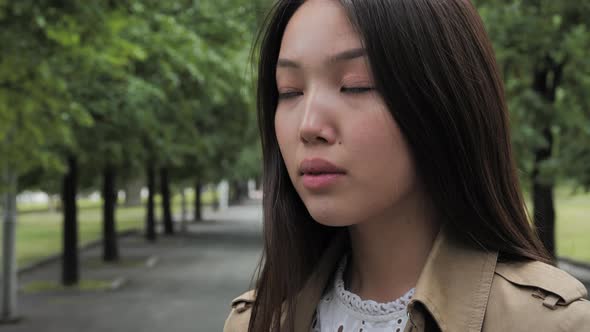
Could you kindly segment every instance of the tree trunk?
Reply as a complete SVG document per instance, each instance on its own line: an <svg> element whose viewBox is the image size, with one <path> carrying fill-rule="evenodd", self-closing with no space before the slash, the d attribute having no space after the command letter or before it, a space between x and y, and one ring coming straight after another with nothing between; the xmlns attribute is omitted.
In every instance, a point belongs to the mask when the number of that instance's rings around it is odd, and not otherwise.
<svg viewBox="0 0 590 332"><path fill-rule="evenodd" d="M102 192L103 200L103 260L109 262L119 261L119 255L117 241L117 236L115 218L115 212L117 196L115 188L115 169L110 164L103 169L103 194Z"/></svg>
<svg viewBox="0 0 590 332"><path fill-rule="evenodd" d="M201 194L202 186L201 182L199 178L196 179L194 191L195 190L194 212L194 218L193 218L195 222L203 220L202 219L202 201Z"/></svg>
<svg viewBox="0 0 590 332"><path fill-rule="evenodd" d="M3 181L6 186L6 190L4 194L3 207L4 214L2 255L3 259L2 290L3 290L2 307L2 313L1 320L6 323L17 320L17 292L18 286L17 269L15 245L16 223L17 214L16 209L17 181L17 174L6 170Z"/></svg>
<svg viewBox="0 0 590 332"><path fill-rule="evenodd" d="M181 188L180 192L181 200L181 232L186 234L187 230L187 221L188 217L187 216L188 212L187 205L187 200L185 190L184 188Z"/></svg>
<svg viewBox="0 0 590 332"><path fill-rule="evenodd" d="M171 210L171 202L168 172L167 168L164 167L160 169L161 190L162 198L162 207L163 215L164 233L167 235L173 235L174 231Z"/></svg>
<svg viewBox="0 0 590 332"><path fill-rule="evenodd" d="M543 135L547 141L548 145L535 151L535 161L533 175L533 201L534 221L539 235L544 245L550 254L555 258L555 216L553 190L553 184L543 183L539 178L539 169L541 162L550 158L551 154L553 140L552 135L549 129L545 128L543 131Z"/></svg>
<svg viewBox="0 0 590 332"><path fill-rule="evenodd" d="M248 180L243 180L239 182L241 190L240 188L239 202L247 199L249 190L248 187Z"/></svg>
<svg viewBox="0 0 590 332"><path fill-rule="evenodd" d="M247 183L244 181L234 180L230 182L231 186L230 187L230 203L233 204L239 204L247 195Z"/></svg>
<svg viewBox="0 0 590 332"><path fill-rule="evenodd" d="M154 168L153 163L149 162L147 169L148 195L147 204L146 211L147 209L146 222L146 240L153 242L157 239L155 223L155 208L154 204L155 186L155 172Z"/></svg>
<svg viewBox="0 0 590 332"><path fill-rule="evenodd" d="M533 187L533 216L535 225L542 242L550 254L555 258L555 212L553 192L553 181L543 181L540 177L540 167L543 162L551 158L553 145L553 136L550 129L551 123L545 123L541 132L547 144L534 150L535 160L532 177ZM551 103L555 102L556 89L560 84L565 63L557 63L550 57L546 57L542 66L534 72L533 85L533 90L543 98L546 102Z"/></svg>
<svg viewBox="0 0 590 332"><path fill-rule="evenodd" d="M233 180L229 182L229 197L228 201L229 205L234 205L237 203L239 194L239 184L237 180Z"/></svg>
<svg viewBox="0 0 590 332"><path fill-rule="evenodd" d="M77 207L76 197L77 191L77 176L78 178L77 160L73 155L68 158L68 173L64 176L62 192L62 202L64 218L63 231L63 245L62 268L62 285L67 286L78 284L79 279L78 243Z"/></svg>

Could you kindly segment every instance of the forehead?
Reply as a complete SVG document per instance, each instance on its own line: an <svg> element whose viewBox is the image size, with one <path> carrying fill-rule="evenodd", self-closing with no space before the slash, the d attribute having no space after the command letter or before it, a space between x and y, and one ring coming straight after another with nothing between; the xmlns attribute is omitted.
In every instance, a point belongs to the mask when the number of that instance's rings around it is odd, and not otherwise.
<svg viewBox="0 0 590 332"><path fill-rule="evenodd" d="M323 57L349 49L361 47L361 41L351 22L350 22L345 10L339 2L335 0L307 0L297 10L289 21L284 32L280 50L280 57L287 57L296 59L317 58Z"/></svg>

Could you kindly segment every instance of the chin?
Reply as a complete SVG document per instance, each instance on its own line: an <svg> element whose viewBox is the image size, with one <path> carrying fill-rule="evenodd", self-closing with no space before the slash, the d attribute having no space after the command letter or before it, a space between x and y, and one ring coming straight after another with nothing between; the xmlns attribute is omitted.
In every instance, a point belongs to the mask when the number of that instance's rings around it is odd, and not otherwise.
<svg viewBox="0 0 590 332"><path fill-rule="evenodd" d="M306 204L309 213L316 222L322 225L330 227L344 227L352 225L356 222L350 219L350 216L343 215L342 210L336 207L316 206L309 206Z"/></svg>

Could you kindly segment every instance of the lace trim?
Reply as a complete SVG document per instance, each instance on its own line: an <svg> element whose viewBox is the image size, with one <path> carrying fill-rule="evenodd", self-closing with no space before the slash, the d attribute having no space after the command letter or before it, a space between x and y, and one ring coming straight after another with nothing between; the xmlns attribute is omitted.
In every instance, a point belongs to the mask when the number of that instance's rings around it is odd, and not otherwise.
<svg viewBox="0 0 590 332"><path fill-rule="evenodd" d="M348 307L349 309L363 314L376 316L389 315L395 313L401 313L405 311L415 291L415 287L411 289L399 298L393 301L385 303L381 303L371 300L363 300L357 295L345 289L344 284L343 275L347 262L347 256L344 256L341 261L334 278L334 287L336 295L344 305Z"/></svg>

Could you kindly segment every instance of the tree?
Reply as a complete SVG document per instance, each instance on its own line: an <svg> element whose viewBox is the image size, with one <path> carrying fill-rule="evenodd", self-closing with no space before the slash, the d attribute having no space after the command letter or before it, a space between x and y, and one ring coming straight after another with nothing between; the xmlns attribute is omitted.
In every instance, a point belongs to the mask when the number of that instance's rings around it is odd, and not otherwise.
<svg viewBox="0 0 590 332"><path fill-rule="evenodd" d="M75 157L72 156L68 158L68 171L63 180L62 198L64 218L64 224L62 266L62 284L66 286L78 284L79 278L78 237L77 209L76 198L78 178L78 163Z"/></svg>
<svg viewBox="0 0 590 332"><path fill-rule="evenodd" d="M155 185L155 171L153 165L148 162L147 171L148 198L147 200L146 211L146 239L151 242L155 242L157 238L156 228L155 223L155 209L154 205Z"/></svg>
<svg viewBox="0 0 590 332"><path fill-rule="evenodd" d="M66 81L59 73L65 64L60 44L55 41L55 28L48 26L45 16L52 11L52 3L12 2L0 1L0 39L2 43L2 55L0 63L0 153L2 157L0 165L5 181L0 187L6 194L7 210L4 233L6 237L4 254L6 258L4 268L4 298L3 319L13 319L16 315L16 269L14 255L14 239L16 220L13 208L18 187L17 177L38 166L62 172L66 169L64 160L58 151L49 148L56 145L67 146L72 143L70 124L75 123L89 125L91 120L69 94Z"/></svg>
<svg viewBox="0 0 590 332"><path fill-rule="evenodd" d="M117 243L117 239L115 217L115 210L117 198L117 194L115 184L115 172L114 167L109 165L104 168L102 197L104 201L103 216L103 257L104 261L110 262L119 260L119 252Z"/></svg>
<svg viewBox="0 0 590 332"><path fill-rule="evenodd" d="M229 170L229 165L234 163L244 145L244 134L252 119L248 114L253 110L253 94L249 88L251 79L246 73L249 51L244 42L252 39L243 37L252 33L252 4L233 1L219 1L185 5L174 3L154 3L136 8L135 13L144 23L133 25L137 33L135 38L145 44L146 58L136 67L141 69L138 75L142 80L160 88L163 96L160 102L149 105L153 110L158 126L146 132L146 145L149 151L158 151L157 155L147 158L170 173L170 179L182 181L190 179L198 183L219 179L222 173ZM164 212L169 210L168 199L163 199ZM165 226L169 223L166 212L164 216ZM199 219L200 209L196 207L195 214ZM166 185L161 189L166 193Z"/></svg>
<svg viewBox="0 0 590 332"><path fill-rule="evenodd" d="M164 233L168 235L174 234L174 229L171 210L171 201L170 184L168 174L168 169L164 167L160 169L160 174L162 202L163 219L164 229Z"/></svg>
<svg viewBox="0 0 590 332"><path fill-rule="evenodd" d="M579 186L590 188L590 101L586 94L590 86L590 36L586 18L590 13L590 3L570 0L564 1L538 0L478 0L479 9L495 47L503 71L513 127L513 142L519 157L519 165L525 175L525 182L532 186L533 216L534 222L544 244L551 253L555 254L554 236L555 214L553 192L556 181L570 179Z"/></svg>

